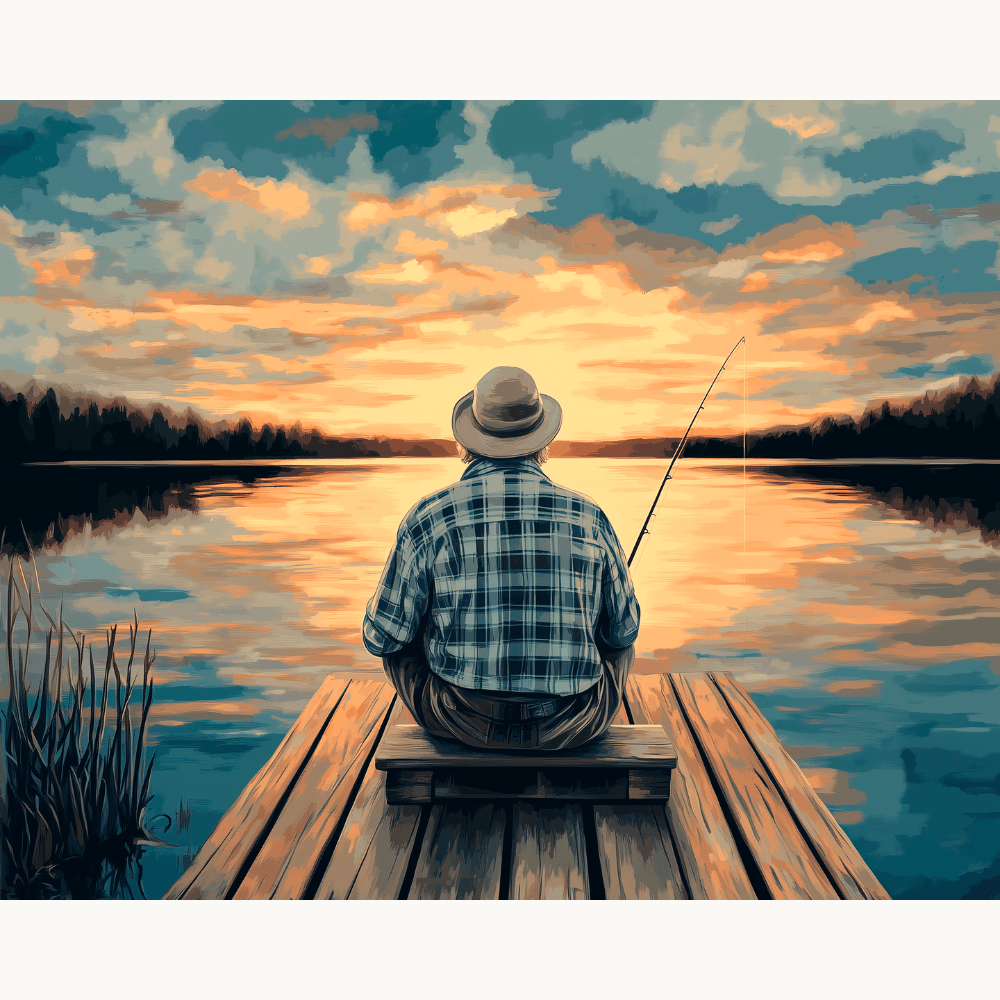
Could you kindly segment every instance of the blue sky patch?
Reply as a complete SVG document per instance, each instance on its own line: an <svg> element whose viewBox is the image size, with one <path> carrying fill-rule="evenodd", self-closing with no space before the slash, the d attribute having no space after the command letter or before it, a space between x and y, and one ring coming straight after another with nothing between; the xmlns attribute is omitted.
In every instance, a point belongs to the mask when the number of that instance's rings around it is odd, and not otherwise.
<svg viewBox="0 0 1000 1000"><path fill-rule="evenodd" d="M933 130L914 130L898 136L886 136L870 140L859 150L846 150L836 155L828 154L824 157L825 165L855 182L862 183L894 177L902 177L923 174L934 166L935 161L947 160L951 153L964 148L964 144L947 140Z"/></svg>
<svg viewBox="0 0 1000 1000"><path fill-rule="evenodd" d="M999 245L994 241L980 240L966 243L952 250L940 243L929 253L917 248L902 248L859 261L847 270L847 274L864 286L880 281L894 282L918 278L932 278L937 292L942 295L954 292L1000 292L1000 279L986 268L994 267Z"/></svg>
<svg viewBox="0 0 1000 1000"><path fill-rule="evenodd" d="M553 158L555 145L563 140L596 130L615 120L634 122L649 114L651 103L638 101L576 101L566 102L521 100L499 108L493 115L489 135L489 143L493 150L504 159L514 159L535 154L548 159Z"/></svg>
<svg viewBox="0 0 1000 1000"><path fill-rule="evenodd" d="M956 358L946 364L936 365L928 363L923 363L901 367L892 372L886 373L884 377L893 379L898 378L921 379L932 373L936 378L946 378L958 375L988 375L993 369L992 357L988 356L971 355L966 357Z"/></svg>

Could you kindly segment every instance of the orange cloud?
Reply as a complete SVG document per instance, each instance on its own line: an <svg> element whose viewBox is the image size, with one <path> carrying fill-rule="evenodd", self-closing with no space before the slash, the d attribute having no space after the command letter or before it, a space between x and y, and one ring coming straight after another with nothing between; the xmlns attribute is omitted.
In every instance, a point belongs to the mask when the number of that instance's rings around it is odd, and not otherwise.
<svg viewBox="0 0 1000 1000"><path fill-rule="evenodd" d="M36 260L27 262L36 272L36 276L30 279L36 286L60 283L76 286L80 285L82 277L90 272L95 254L90 246L82 246L63 257L48 261Z"/></svg>
<svg viewBox="0 0 1000 1000"><path fill-rule="evenodd" d="M864 333L870 331L876 324L896 320L911 320L916 318L915 313L909 308L903 306L897 302L889 301L880 301L870 306L853 324L855 329Z"/></svg>
<svg viewBox="0 0 1000 1000"><path fill-rule="evenodd" d="M789 113L781 117L775 117L768 119L773 126L786 130L790 134L794 132L801 138L807 138L817 135L829 133L837 130L838 126L836 122L823 116L816 116L808 115L798 118Z"/></svg>
<svg viewBox="0 0 1000 1000"><path fill-rule="evenodd" d="M787 249L768 251L763 254L763 260L775 262L791 262L824 261L834 259L844 254L844 248L835 244L828 240L824 240L819 242L806 244Z"/></svg>
<svg viewBox="0 0 1000 1000"><path fill-rule="evenodd" d="M448 230L461 238L496 228L520 214L519 202L532 202L525 208L537 208L543 205L547 196L531 185L484 184L473 186L453 187L438 185L420 193L391 200L386 195L352 192L350 198L356 205L348 214L346 220L349 229L359 231L394 220L411 217L422 219L442 231Z"/></svg>
<svg viewBox="0 0 1000 1000"><path fill-rule="evenodd" d="M414 255L431 254L447 248L449 243L445 240L437 240L426 238L419 238L412 230L402 230L393 251Z"/></svg>
<svg viewBox="0 0 1000 1000"><path fill-rule="evenodd" d="M856 235L852 226L846 223L825 224L818 217L810 215L777 227L750 240L740 248L740 256L758 255L769 261L783 261L794 262L811 260L820 261L834 259L842 255L846 249L864 246L864 242ZM727 251L727 257L736 255L736 248Z"/></svg>
<svg viewBox="0 0 1000 1000"><path fill-rule="evenodd" d="M203 194L212 200L242 202L260 213L276 216L282 223L304 217L312 209L308 193L292 182L275 183L271 178L257 185L241 176L234 168L224 172L212 170L203 171L196 177L183 185L187 190Z"/></svg>
<svg viewBox="0 0 1000 1000"><path fill-rule="evenodd" d="M752 293L762 291L769 287L772 283L772 277L767 272L761 271L755 271L748 274L743 280L740 290L741 293Z"/></svg>

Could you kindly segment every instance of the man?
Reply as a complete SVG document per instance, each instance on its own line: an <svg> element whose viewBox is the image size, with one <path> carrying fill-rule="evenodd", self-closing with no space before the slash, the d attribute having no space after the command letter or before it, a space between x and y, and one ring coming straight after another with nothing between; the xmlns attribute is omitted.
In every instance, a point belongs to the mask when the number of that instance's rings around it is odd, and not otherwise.
<svg viewBox="0 0 1000 1000"><path fill-rule="evenodd" d="M531 376L518 367L495 367L453 407L452 429L468 466L458 482L419 501L404 517L377 590L367 606L362 639L370 653L382 657L386 673L416 721L434 736L490 751L561 749L582 745L606 732L619 708L626 678L632 664L640 614L623 551L605 514L591 499L552 483L541 469L549 444L561 429L562 411L555 399L539 393Z"/></svg>

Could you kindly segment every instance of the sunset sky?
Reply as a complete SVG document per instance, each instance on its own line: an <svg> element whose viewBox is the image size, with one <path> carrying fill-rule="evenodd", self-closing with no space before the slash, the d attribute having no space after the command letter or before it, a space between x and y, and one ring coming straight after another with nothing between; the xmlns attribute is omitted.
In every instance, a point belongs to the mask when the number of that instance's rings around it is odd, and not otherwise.
<svg viewBox="0 0 1000 1000"><path fill-rule="evenodd" d="M229 417L314 426L333 434L449 436L452 404L491 367L521 365L564 407L563 439L593 441L682 431L721 361L742 335L747 342L745 371L741 347L697 425L701 432L742 430L745 374L749 429L803 423L825 414L860 413L870 401L910 398L997 370L1000 313L1000 103L623 101L457 102L30 102L0 104L0 379L17 388L27 380Z"/></svg>

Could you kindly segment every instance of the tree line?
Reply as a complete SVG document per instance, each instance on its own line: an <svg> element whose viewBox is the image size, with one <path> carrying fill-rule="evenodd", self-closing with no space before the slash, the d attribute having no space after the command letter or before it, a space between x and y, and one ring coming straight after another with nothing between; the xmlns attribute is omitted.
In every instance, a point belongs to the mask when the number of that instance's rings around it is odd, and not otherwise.
<svg viewBox="0 0 1000 1000"><path fill-rule="evenodd" d="M51 387L33 404L21 393L0 398L0 438L3 463L79 460L108 461L230 460L264 458L348 458L397 456L444 456L454 453L450 441L415 442L395 439L336 439L296 426L288 430L266 424L258 429L245 417L233 427L211 430L192 419L170 420L157 408L149 415L117 401L100 407L95 401L64 414ZM896 409L886 401L859 418L826 418L812 426L752 434L747 441L748 458L1000 458L1000 372L985 383L975 377L940 398L923 397ZM684 453L695 458L742 457L743 436L691 438ZM673 441L642 442L649 454L672 455Z"/></svg>
<svg viewBox="0 0 1000 1000"><path fill-rule="evenodd" d="M798 458L821 459L854 458L1000 458L1000 377L994 376L986 384L975 377L942 398L933 400L925 396L895 410L887 401L867 412L857 421L850 417L839 419L825 418L814 426L752 435L747 440L747 456L754 458ZM689 441L684 452L689 458L742 457L744 438L740 437L704 438Z"/></svg>
<svg viewBox="0 0 1000 1000"><path fill-rule="evenodd" d="M326 457L343 458L378 456L358 442L329 440L315 431L305 434L295 427L291 431L268 424L257 430L248 418L241 419L234 428L209 432L191 420L183 427L173 426L159 409L149 415L116 403L102 408L92 401L86 409L76 406L71 413L62 413L54 390L50 388L32 407L22 393L0 400L0 438L5 463L45 461L89 460L101 461L224 460L266 458Z"/></svg>

